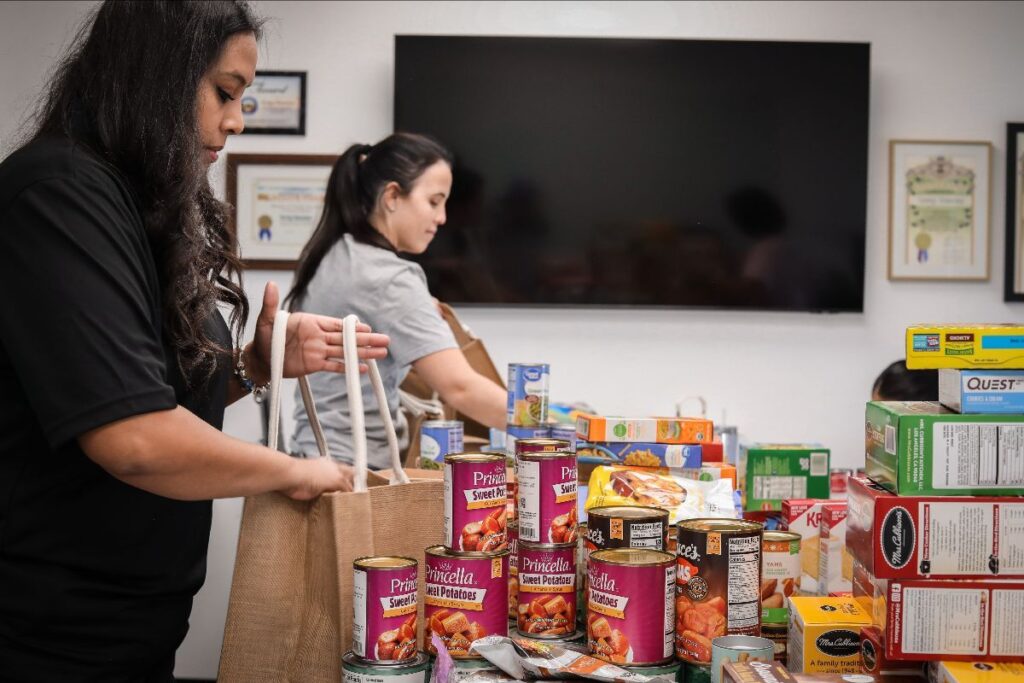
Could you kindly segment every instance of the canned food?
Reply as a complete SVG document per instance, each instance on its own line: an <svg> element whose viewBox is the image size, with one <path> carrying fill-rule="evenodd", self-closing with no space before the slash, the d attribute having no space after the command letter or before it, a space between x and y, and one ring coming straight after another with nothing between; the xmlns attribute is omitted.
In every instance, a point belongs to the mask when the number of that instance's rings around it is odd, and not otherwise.
<svg viewBox="0 0 1024 683"><path fill-rule="evenodd" d="M424 635L424 651L436 654L429 634L436 633L446 645L452 658L470 658L469 648L473 641L488 635L508 636L508 550L491 553L453 554L442 546L433 546L426 549L426 580L424 617L428 626Z"/></svg>
<svg viewBox="0 0 1024 683"><path fill-rule="evenodd" d="M426 683L429 679L429 660L427 656L419 653L409 660L389 664L364 660L351 651L342 656L343 683Z"/></svg>
<svg viewBox="0 0 1024 683"><path fill-rule="evenodd" d="M550 438L550 427L546 426L520 427L510 425L506 427L505 440L505 452L510 458L514 460L517 452L517 445L520 441L536 439L546 439Z"/></svg>
<svg viewBox="0 0 1024 683"><path fill-rule="evenodd" d="M510 620L517 620L518 614L518 595L519 591L518 576L518 524L513 522L509 524L507 531L509 555L509 591L508 614Z"/></svg>
<svg viewBox="0 0 1024 683"><path fill-rule="evenodd" d="M801 568L800 548L802 537L795 532L765 531L763 535L762 556L761 601L762 608L761 612L762 628L765 623L787 623L788 617L787 598L792 595L799 587Z"/></svg>
<svg viewBox="0 0 1024 683"><path fill-rule="evenodd" d="M416 645L418 594L418 565L416 560L403 557L364 557L353 561L354 574L353 595L354 616L352 652L366 662L390 662L413 659L418 654Z"/></svg>
<svg viewBox="0 0 1024 683"><path fill-rule="evenodd" d="M504 457L494 454L468 453L445 456L444 484L445 492L445 546L454 552L489 552L503 550L507 547L506 524L507 485Z"/></svg>
<svg viewBox="0 0 1024 683"><path fill-rule="evenodd" d="M577 621L580 625L585 624L586 618L586 614L587 594L586 590L587 576L587 560L589 555L589 551L585 542L588 525L585 522L578 525L577 554L576 560L577 574Z"/></svg>
<svg viewBox="0 0 1024 683"><path fill-rule="evenodd" d="M517 629L520 634L541 639L556 638L575 632L577 613L576 590L576 543L550 544L536 544L523 541L518 548L519 555Z"/></svg>
<svg viewBox="0 0 1024 683"><path fill-rule="evenodd" d="M722 683L722 669L726 661L735 662L770 662L774 660L774 647L773 642L765 638L754 636L722 636L714 639L712 645L711 683Z"/></svg>
<svg viewBox="0 0 1024 683"><path fill-rule="evenodd" d="M508 384L507 421L509 425L528 427L546 424L548 413L548 387L550 367L547 363L510 363L508 367Z"/></svg>
<svg viewBox="0 0 1024 683"><path fill-rule="evenodd" d="M516 638L536 643L542 643L546 645L556 645L572 651L589 654L589 649L587 645L586 631L579 630L566 635L543 638L539 638L535 636L527 636L519 633Z"/></svg>
<svg viewBox="0 0 1024 683"><path fill-rule="evenodd" d="M464 427L462 421L432 420L422 422L420 433L420 456L421 467L432 469L437 469L444 461L446 455L462 452L464 447Z"/></svg>
<svg viewBox="0 0 1024 683"><path fill-rule="evenodd" d="M515 464L513 460L511 471L508 467L508 463L506 461L507 489L507 493L506 512L507 522L510 523L517 519L518 495L518 483L514 471Z"/></svg>
<svg viewBox="0 0 1024 683"><path fill-rule="evenodd" d="M688 662L683 662L683 671L685 683L710 683L711 679L711 669L710 664L699 664Z"/></svg>
<svg viewBox="0 0 1024 683"><path fill-rule="evenodd" d="M636 506L608 506L591 508L588 513L586 544L589 551L612 548L641 548L657 550L665 550L670 529L669 512L659 508Z"/></svg>
<svg viewBox="0 0 1024 683"><path fill-rule="evenodd" d="M548 438L544 438L530 438L518 439L515 444L515 454L518 456L524 453L545 452L572 452L570 441L564 439Z"/></svg>
<svg viewBox="0 0 1024 683"><path fill-rule="evenodd" d="M631 549L597 550L589 557L587 635L591 654L617 664L651 665L669 662L673 655L675 562L671 555L662 551Z"/></svg>
<svg viewBox="0 0 1024 683"><path fill-rule="evenodd" d="M785 667L788 663L787 651L788 643L788 623L777 624L769 623L762 623L761 636L772 641L774 646L774 659L779 662Z"/></svg>
<svg viewBox="0 0 1024 683"><path fill-rule="evenodd" d="M695 519L677 523L678 540L676 602L676 654L681 659L698 663L710 663L712 656L712 639L726 635L756 635L760 633L760 578L761 574L762 524L753 521L721 519Z"/></svg>
<svg viewBox="0 0 1024 683"><path fill-rule="evenodd" d="M552 439L563 440L569 442L569 449L575 453L576 448L577 438L575 424L557 424L552 426L550 431Z"/></svg>
<svg viewBox="0 0 1024 683"><path fill-rule="evenodd" d="M563 543L577 541L577 464L575 454L566 452L527 452L517 457L517 469L516 474L519 490L518 518L521 541L544 543Z"/></svg>
<svg viewBox="0 0 1024 683"><path fill-rule="evenodd" d="M621 668L633 673L649 677L661 677L662 679L681 682L681 677L682 671L680 662L673 662L656 666L641 666L635 667L625 666Z"/></svg>

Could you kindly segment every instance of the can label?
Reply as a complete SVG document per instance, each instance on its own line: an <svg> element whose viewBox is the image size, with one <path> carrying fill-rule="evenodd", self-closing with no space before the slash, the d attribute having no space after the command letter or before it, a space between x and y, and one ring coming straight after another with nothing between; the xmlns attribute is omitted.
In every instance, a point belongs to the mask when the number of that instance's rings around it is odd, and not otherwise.
<svg viewBox="0 0 1024 683"><path fill-rule="evenodd" d="M432 420L423 422L420 432L420 444L421 464L443 463L445 455L464 452L464 427L462 421L446 421Z"/></svg>
<svg viewBox="0 0 1024 683"><path fill-rule="evenodd" d="M559 543L572 542L577 539L577 467L575 455L567 453L561 456L536 459L517 459L517 478L519 489L518 519L520 526L520 540L539 543Z"/></svg>
<svg viewBox="0 0 1024 683"><path fill-rule="evenodd" d="M669 532L669 516L667 512L651 509L648 515L630 517L591 510L588 519L586 539L587 547L590 551L613 548L632 548L658 550L665 550L667 546L667 536Z"/></svg>
<svg viewBox="0 0 1024 683"><path fill-rule="evenodd" d="M800 548L801 539L797 534L791 539L784 538L771 539L767 534L763 542L763 561L761 587L762 623L783 624L788 622L787 598L794 594L799 585L801 570Z"/></svg>
<svg viewBox="0 0 1024 683"><path fill-rule="evenodd" d="M712 683L722 683L722 672L725 662L774 662L774 644L768 639L752 636L729 636L715 641L713 648L711 669L712 677Z"/></svg>
<svg viewBox="0 0 1024 683"><path fill-rule="evenodd" d="M456 556L439 547L427 548L425 602L424 615L429 628L425 630L423 651L436 654L429 634L436 633L446 645L450 655L454 657L468 657L471 642L488 635L508 636L508 551L487 556Z"/></svg>
<svg viewBox="0 0 1024 683"><path fill-rule="evenodd" d="M370 661L394 661L414 658L418 652L416 647L418 590L417 564L402 567L365 569L355 566L353 595L354 613L352 651L361 658Z"/></svg>
<svg viewBox="0 0 1024 683"><path fill-rule="evenodd" d="M444 478L445 496L445 546L458 552L493 552L507 548L506 524L507 514L507 485L504 458L499 457L488 461L465 460L449 460L445 462Z"/></svg>
<svg viewBox="0 0 1024 683"><path fill-rule="evenodd" d="M518 595L519 591L518 574L518 526L515 524L510 524L507 530L508 545L509 553L509 592L508 613L509 619L517 619L518 613Z"/></svg>
<svg viewBox="0 0 1024 683"><path fill-rule="evenodd" d="M570 543L554 547L523 543L519 548L517 628L520 634L535 637L562 637L575 631L577 606L576 599L576 543Z"/></svg>
<svg viewBox="0 0 1024 683"><path fill-rule="evenodd" d="M656 664L670 660L673 654L673 637L675 625L673 597L676 569L671 557L666 553L664 562L655 564L631 565L611 564L591 555L588 570L588 602L587 629L589 649L594 656L619 664Z"/></svg>
<svg viewBox="0 0 1024 683"><path fill-rule="evenodd" d="M757 531L704 530L683 522L678 527L676 607L676 654L681 659L698 663L710 663L712 656L712 639L725 635L760 635L760 589L762 533L759 527Z"/></svg>
<svg viewBox="0 0 1024 683"><path fill-rule="evenodd" d="M548 403L549 364L543 363L529 364L513 363L508 366L507 424L524 427L543 425L547 421Z"/></svg>
<svg viewBox="0 0 1024 683"><path fill-rule="evenodd" d="M361 660L355 654L351 652L342 657L343 683L427 683L429 676L429 659L424 655L418 655L400 665L379 663Z"/></svg>

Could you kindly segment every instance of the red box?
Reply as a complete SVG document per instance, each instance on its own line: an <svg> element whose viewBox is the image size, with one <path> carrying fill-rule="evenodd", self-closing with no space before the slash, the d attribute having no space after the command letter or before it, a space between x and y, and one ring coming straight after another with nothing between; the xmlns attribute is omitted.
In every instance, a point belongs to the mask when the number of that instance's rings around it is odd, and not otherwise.
<svg viewBox="0 0 1024 683"><path fill-rule="evenodd" d="M875 626L862 628L860 633L861 643L861 664L863 672L878 675L916 676L923 679L925 677L924 666L921 662L891 660L885 656L885 643L882 631Z"/></svg>
<svg viewBox="0 0 1024 683"><path fill-rule="evenodd" d="M896 496L865 478L850 478L848 492L849 515L846 544L856 560L864 565L870 574L878 578L954 578L959 579L1024 578L1024 498L984 496L972 497Z"/></svg>
<svg viewBox="0 0 1024 683"><path fill-rule="evenodd" d="M711 441L701 444L701 454L702 462L706 463L715 462L724 462L724 449L722 441Z"/></svg>

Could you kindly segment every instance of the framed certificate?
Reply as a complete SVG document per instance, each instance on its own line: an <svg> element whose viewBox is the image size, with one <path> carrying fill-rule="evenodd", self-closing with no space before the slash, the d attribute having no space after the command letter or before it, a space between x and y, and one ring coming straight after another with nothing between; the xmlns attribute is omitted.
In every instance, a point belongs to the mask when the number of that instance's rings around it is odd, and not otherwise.
<svg viewBox="0 0 1024 683"><path fill-rule="evenodd" d="M237 236L244 267L258 269L290 270L295 268L298 257L317 225L321 216L328 179L337 157L333 155L288 155L228 154L226 165L226 199L234 208L231 226Z"/></svg>
<svg viewBox="0 0 1024 683"><path fill-rule="evenodd" d="M281 135L305 135L306 72L290 71L257 71L252 85L247 89L242 97L241 104L245 126L242 134Z"/></svg>
<svg viewBox="0 0 1024 683"><path fill-rule="evenodd" d="M1024 301L1024 123L1007 123L1006 170L1006 263L1004 301Z"/></svg>
<svg viewBox="0 0 1024 683"><path fill-rule="evenodd" d="M889 229L888 274L889 280L989 280L989 250L991 186L991 143L984 141L920 141L892 140L890 145Z"/></svg>

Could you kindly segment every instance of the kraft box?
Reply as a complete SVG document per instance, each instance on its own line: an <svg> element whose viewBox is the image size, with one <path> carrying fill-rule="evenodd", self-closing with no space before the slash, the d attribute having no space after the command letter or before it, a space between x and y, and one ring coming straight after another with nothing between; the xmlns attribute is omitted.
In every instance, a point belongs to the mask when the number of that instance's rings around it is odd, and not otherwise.
<svg viewBox="0 0 1024 683"><path fill-rule="evenodd" d="M866 410L866 472L868 477L888 490L900 495L1024 495L1024 415L962 415L954 413L936 402L868 402Z"/></svg>
<svg viewBox="0 0 1024 683"><path fill-rule="evenodd" d="M576 449L577 455L581 462L593 462L598 464L638 466L643 467L666 467L680 469L699 469L702 464L702 446L690 444L668 444L649 442L594 442L578 441Z"/></svg>
<svg viewBox="0 0 1024 683"><path fill-rule="evenodd" d="M954 325L917 325L908 327L906 333L906 364L909 369L934 369L949 368L972 369L982 368L997 369L1024 369L1024 326L1013 324L958 324Z"/></svg>
<svg viewBox="0 0 1024 683"><path fill-rule="evenodd" d="M830 450L817 444L753 444L742 447L740 455L739 476L744 502L744 510L781 510L783 499L830 498Z"/></svg>
<svg viewBox="0 0 1024 683"><path fill-rule="evenodd" d="M846 543L854 558L876 578L938 578L983 579L995 577L1024 579L1024 497L979 497L897 496L865 478L851 478L849 482Z"/></svg>
<svg viewBox="0 0 1024 683"><path fill-rule="evenodd" d="M1024 371L967 370L943 369L939 371L939 402L954 412L965 414L1024 414Z"/></svg>

